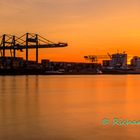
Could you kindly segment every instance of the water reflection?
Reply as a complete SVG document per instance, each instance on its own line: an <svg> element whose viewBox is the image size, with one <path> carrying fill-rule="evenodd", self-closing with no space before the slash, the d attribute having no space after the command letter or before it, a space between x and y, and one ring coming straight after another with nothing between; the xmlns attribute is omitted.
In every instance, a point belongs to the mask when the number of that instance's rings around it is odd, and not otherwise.
<svg viewBox="0 0 140 140"><path fill-rule="evenodd" d="M53 140L86 140L99 139L97 140L107 139L111 140L118 139L138 139L140 138L138 134L139 130L139 126L133 126L123 127L109 125L105 126L101 124L101 119L106 118L112 119L115 117L138 120L140 116L139 109L140 104L139 102L140 96L137 91L140 89L139 85L137 84L140 76L131 75L133 76L121 75L122 76L116 75L118 76L4 76L0 77L0 86L1 84L0 93L0 139L5 140L17 139L23 140L27 139L32 140L38 140L42 139Z"/></svg>
<svg viewBox="0 0 140 140"><path fill-rule="evenodd" d="M39 124L39 120L38 113L39 115L38 101L39 99L37 93L36 95L37 88L37 84L34 84L33 82L37 83L37 81L30 81L31 83L29 83L29 80L31 80L30 78L25 76L26 77L6 76L5 76L0 78L1 87L0 92L0 139L20 139L21 135L23 139L27 137L26 135L30 135L32 131L33 132L36 134L38 133L38 129L40 129ZM34 80L38 80L37 78L33 78ZM31 88L30 86L31 84Z"/></svg>

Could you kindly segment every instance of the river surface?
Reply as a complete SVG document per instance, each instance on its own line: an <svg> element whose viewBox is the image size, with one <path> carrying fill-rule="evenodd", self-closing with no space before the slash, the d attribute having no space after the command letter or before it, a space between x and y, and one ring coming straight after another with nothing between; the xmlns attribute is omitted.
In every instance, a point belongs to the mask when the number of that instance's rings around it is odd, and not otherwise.
<svg viewBox="0 0 140 140"><path fill-rule="evenodd" d="M111 140L140 140L140 125L114 125L113 122L114 118L125 120L131 120L140 121L140 75L102 75L74 76L69 76L1 76L0 79L0 140L106 140L104 139ZM108 121L107 124L103 124L103 119L107 117Z"/></svg>

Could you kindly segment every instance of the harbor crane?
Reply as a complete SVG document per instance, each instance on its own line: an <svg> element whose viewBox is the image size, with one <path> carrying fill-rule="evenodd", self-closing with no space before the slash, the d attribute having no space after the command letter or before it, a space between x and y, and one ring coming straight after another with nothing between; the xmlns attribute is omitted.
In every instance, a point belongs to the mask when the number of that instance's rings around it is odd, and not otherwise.
<svg viewBox="0 0 140 140"><path fill-rule="evenodd" d="M97 63L99 61L97 60L109 59L111 58L107 55L88 55L83 57L85 58L83 59L88 60L93 63Z"/></svg>
<svg viewBox="0 0 140 140"><path fill-rule="evenodd" d="M114 56L108 52L106 55L90 55L84 56L84 59L89 61L93 63L97 63L98 61L107 60L112 60L113 57L117 57L116 58L118 57ZM129 60L132 58L132 55L129 55L127 56ZM124 52L121 54L125 54L125 50ZM119 54L118 51L117 54Z"/></svg>
<svg viewBox="0 0 140 140"><path fill-rule="evenodd" d="M5 57L6 55L6 50L10 50L11 57L16 57L16 51L18 51L18 50L22 52L24 51L22 50L26 50L26 64L28 64L28 49L36 49L36 63L38 63L38 58L39 54L38 53L38 49L43 48L54 48L65 47L69 45L67 43L63 43L61 42L55 43L37 34L31 33L27 33L23 35L19 37L18 37L14 35L3 34L0 38L0 53L1 57Z"/></svg>

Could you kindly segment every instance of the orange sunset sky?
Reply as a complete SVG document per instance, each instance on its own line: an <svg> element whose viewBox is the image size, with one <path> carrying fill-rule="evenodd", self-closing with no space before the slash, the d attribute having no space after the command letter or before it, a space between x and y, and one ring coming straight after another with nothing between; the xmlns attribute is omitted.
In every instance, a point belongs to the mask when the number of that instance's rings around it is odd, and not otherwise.
<svg viewBox="0 0 140 140"><path fill-rule="evenodd" d="M118 49L121 52L125 51L130 55L140 55L140 0L4 0L0 2L0 31L1 35L5 33L12 34L21 35L27 32L37 33L52 41L57 42L66 42L70 45L66 48L52 49L40 49L39 52L40 54L39 59L47 58L54 61L85 61L83 58L84 55L97 54L105 54L108 52L112 53L117 52ZM34 59L35 50L29 51L29 58ZM22 56L26 54L22 53ZM19 53L18 56L21 56Z"/></svg>

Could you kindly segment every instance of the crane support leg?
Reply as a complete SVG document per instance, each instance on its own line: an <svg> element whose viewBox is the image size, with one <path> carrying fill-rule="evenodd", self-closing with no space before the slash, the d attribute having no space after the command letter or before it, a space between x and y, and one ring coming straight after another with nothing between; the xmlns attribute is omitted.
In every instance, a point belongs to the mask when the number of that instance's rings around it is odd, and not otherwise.
<svg viewBox="0 0 140 140"><path fill-rule="evenodd" d="M38 63L38 35L36 33L36 63Z"/></svg>
<svg viewBox="0 0 140 140"><path fill-rule="evenodd" d="M28 33L26 33L26 64L28 64Z"/></svg>
<svg viewBox="0 0 140 140"><path fill-rule="evenodd" d="M4 33L3 38L3 57L5 57L5 39L6 35Z"/></svg>

